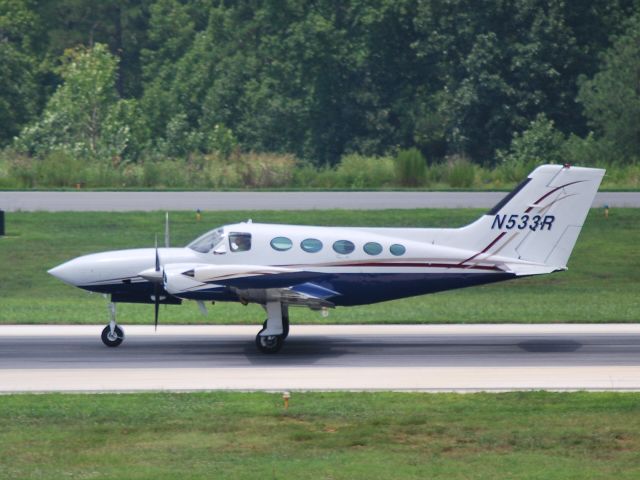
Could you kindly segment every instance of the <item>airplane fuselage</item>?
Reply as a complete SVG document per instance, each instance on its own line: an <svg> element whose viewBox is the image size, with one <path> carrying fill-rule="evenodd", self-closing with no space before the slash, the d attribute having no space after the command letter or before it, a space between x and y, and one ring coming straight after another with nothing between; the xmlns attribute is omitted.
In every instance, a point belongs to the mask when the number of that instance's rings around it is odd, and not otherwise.
<svg viewBox="0 0 640 480"><path fill-rule="evenodd" d="M239 223L212 230L200 239L221 232L219 243L196 250L198 244L182 248L158 248L160 261L171 268L167 278L169 298L210 301L253 301L257 289L282 289L303 283L309 283L339 294L332 297L331 303L337 306L360 305L508 279L514 276L489 263L462 263L477 252L437 244L436 240L446 229L404 229L400 238L398 229L376 229ZM153 248L105 252L82 256L51 270L52 274L65 281L86 290L113 295L116 301L124 301L153 303L153 283L139 274L153 267L155 255ZM251 241L248 249L234 250L231 244L235 234L242 234ZM176 272L175 264L187 271L192 267L210 272L200 278L184 276L182 271ZM171 291L177 275L190 284L182 291ZM267 268L283 269L273 271Z"/></svg>

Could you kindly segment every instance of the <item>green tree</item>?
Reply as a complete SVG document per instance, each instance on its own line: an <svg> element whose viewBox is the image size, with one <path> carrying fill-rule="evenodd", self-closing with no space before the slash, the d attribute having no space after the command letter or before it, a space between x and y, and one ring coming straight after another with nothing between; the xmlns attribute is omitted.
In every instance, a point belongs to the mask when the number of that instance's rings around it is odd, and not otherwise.
<svg viewBox="0 0 640 480"><path fill-rule="evenodd" d="M607 149L600 149L600 151L608 150L611 160L623 163L640 160L640 14L635 14L625 24L625 31L614 38L613 45L603 54L601 70L591 79L581 78L578 101L583 105L590 124L595 130L596 138L607 145Z"/></svg>
<svg viewBox="0 0 640 480"><path fill-rule="evenodd" d="M151 4L148 34L148 45L140 52L143 63L142 76L144 83L144 92L140 102L153 137L163 144L169 123L174 122L170 130L174 133L176 124L183 125L185 113L183 107L184 99L178 98L172 90L176 82L177 64L191 46L196 32L196 21L188 6L176 0L159 0ZM181 150L183 146L177 145L177 149ZM208 8L202 8L206 12Z"/></svg>
<svg viewBox="0 0 640 480"><path fill-rule="evenodd" d="M34 66L30 58L22 53L10 43L0 40L0 146L6 145L19 131L22 125L31 120L36 110L37 85L35 81Z"/></svg>
<svg viewBox="0 0 640 480"><path fill-rule="evenodd" d="M453 0L448 2L420 2L415 19L417 40L413 45L418 59L429 64L431 73L425 78L429 86L416 104L424 106L419 113L442 121L448 152L466 154L477 162L493 163L495 149L507 149L514 133L522 131L540 113L544 113L564 133L583 131L585 123L579 107L575 104L576 81L580 73L595 72L595 53L607 47L610 33L620 28L618 20L638 6L635 0L597 0L585 3L556 0L545 2L534 0L519 0L512 2L489 0L480 3L469 0ZM438 141L439 133L434 122L428 122L415 121L421 129L418 137L428 142Z"/></svg>
<svg viewBox="0 0 640 480"><path fill-rule="evenodd" d="M38 97L36 60L34 56L33 49L38 40L38 34L40 30L40 23L32 8L32 2L25 0L5 0L0 3L0 146L6 145L19 131L22 126L32 119L37 109Z"/></svg>
<svg viewBox="0 0 640 480"><path fill-rule="evenodd" d="M563 147L565 140L563 134L554 128L554 122L543 114L539 114L529 125L525 131L514 133L512 141L508 151L498 150L497 156L506 181L517 181L525 176L537 165L548 163L563 163Z"/></svg>
<svg viewBox="0 0 640 480"><path fill-rule="evenodd" d="M147 43L149 8L153 0L125 0L111 1L73 0L41 0L36 3L36 10L44 26L43 38L47 40L42 53L42 60L46 67L53 71L60 56L68 49L83 45L89 48L98 42L108 45L111 53L118 57L116 85L119 96L126 98L139 96L142 92L140 51ZM59 78L51 75L47 80L54 89L59 82Z"/></svg>
<svg viewBox="0 0 640 480"><path fill-rule="evenodd" d="M112 159L122 157L134 138L131 130L140 130L135 123L138 116L134 100L119 100L115 86L117 60L103 44L96 44L92 49L80 48L66 52L59 72L64 81L49 100L41 117L36 123L25 128L16 142L17 147L33 154L45 154L53 150L65 149L85 158L96 159Z"/></svg>

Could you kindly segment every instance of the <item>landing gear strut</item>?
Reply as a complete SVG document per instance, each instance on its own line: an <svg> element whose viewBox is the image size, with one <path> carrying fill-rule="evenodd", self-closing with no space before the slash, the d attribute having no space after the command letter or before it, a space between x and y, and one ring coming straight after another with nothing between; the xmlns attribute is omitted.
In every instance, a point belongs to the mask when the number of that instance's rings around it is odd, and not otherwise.
<svg viewBox="0 0 640 480"><path fill-rule="evenodd" d="M101 336L102 341L106 346L111 347L116 347L120 345L124 339L124 332L122 328L116 324L116 304L112 302L108 303L108 308L110 315L110 321L108 325L103 329Z"/></svg>
<svg viewBox="0 0 640 480"><path fill-rule="evenodd" d="M256 346L261 353L270 354L276 353L282 348L284 341L287 337L289 332L289 323L288 306L277 302L267 302L265 309L266 309L268 317L265 321L262 328L256 337Z"/></svg>

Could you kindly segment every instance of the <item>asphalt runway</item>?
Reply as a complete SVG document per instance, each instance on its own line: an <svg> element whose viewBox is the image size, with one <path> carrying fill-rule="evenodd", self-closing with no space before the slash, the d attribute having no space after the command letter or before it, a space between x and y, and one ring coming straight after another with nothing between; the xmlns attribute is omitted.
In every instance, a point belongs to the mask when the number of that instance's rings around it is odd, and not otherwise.
<svg viewBox="0 0 640 480"><path fill-rule="evenodd" d="M0 191L0 209L9 212L22 211L194 211L198 209L205 211L346 209L358 210L369 209L454 208L491 208L505 196L507 192L81 192L16 192ZM594 200L592 207L600 208L607 204L610 208L628 207L640 207L640 192L598 192Z"/></svg>
<svg viewBox="0 0 640 480"><path fill-rule="evenodd" d="M253 342L259 326L160 326L158 332L147 326L125 326L126 339L119 348L105 348L98 337L103 326L0 326L0 392L36 391L80 391L211 390L222 389L245 390L350 390L493 391L542 389L561 390L640 390L640 325L553 325L450 325L316 326L292 325L291 334L281 352L275 355L258 354Z"/></svg>

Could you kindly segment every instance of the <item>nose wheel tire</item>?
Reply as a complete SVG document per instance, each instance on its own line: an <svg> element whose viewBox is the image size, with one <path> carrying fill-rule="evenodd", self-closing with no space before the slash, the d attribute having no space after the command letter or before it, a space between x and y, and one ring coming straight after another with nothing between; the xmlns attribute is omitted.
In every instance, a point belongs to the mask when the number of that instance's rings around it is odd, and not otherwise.
<svg viewBox="0 0 640 480"><path fill-rule="evenodd" d="M261 336L259 333L256 337L256 345L258 349L261 353L270 354L277 353L282 347L284 343L284 335Z"/></svg>
<svg viewBox="0 0 640 480"><path fill-rule="evenodd" d="M119 326L115 326L113 333L112 334L109 324L103 330L101 336L102 341L106 346L111 347L116 347L120 345L124 339L124 333L123 329Z"/></svg>

